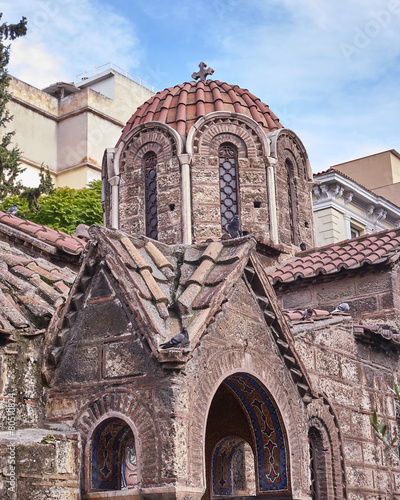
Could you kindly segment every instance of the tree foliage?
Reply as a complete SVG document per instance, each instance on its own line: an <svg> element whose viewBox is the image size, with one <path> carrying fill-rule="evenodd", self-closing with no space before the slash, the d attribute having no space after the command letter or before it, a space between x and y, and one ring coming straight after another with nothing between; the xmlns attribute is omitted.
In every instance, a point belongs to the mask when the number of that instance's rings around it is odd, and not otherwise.
<svg viewBox="0 0 400 500"><path fill-rule="evenodd" d="M0 127L1 131L0 146L0 200L9 195L16 194L20 191L22 187L21 183L17 180L18 175L23 171L20 166L20 150L16 147L10 148L11 142L14 132L10 131L5 132L4 130L7 125L13 118L6 106L11 99L11 95L8 91L8 87L10 80L7 70L10 54L10 46L3 43L8 40L13 40L26 34L27 28L27 21L24 16L18 24L12 24L2 23L0 26ZM0 21L3 16L0 12Z"/></svg>
<svg viewBox="0 0 400 500"><path fill-rule="evenodd" d="M398 434L388 429L386 421L384 420L379 421L379 419L376 411L374 411L371 420L371 424L377 436L391 451L399 460L400 458L400 443ZM391 390L395 396L395 401L396 409L400 411L400 386L394 384L394 388Z"/></svg>
<svg viewBox="0 0 400 500"><path fill-rule="evenodd" d="M76 226L82 223L87 225L98 224L102 224L103 220L103 213L101 201L101 180L91 182L87 188L76 189L65 187L55 189L51 194L41 194L37 200L37 204L40 208L36 211L31 209L27 198L22 195L7 197L0 206L0 209L5 211L15 203L18 205L18 216L43 225L71 234L75 232Z"/></svg>

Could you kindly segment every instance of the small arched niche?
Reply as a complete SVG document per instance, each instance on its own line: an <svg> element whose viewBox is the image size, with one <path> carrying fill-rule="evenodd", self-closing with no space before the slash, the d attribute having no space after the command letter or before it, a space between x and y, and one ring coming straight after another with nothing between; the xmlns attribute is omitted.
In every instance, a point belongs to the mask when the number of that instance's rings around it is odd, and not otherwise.
<svg viewBox="0 0 400 500"><path fill-rule="evenodd" d="M119 418L108 418L100 423L93 432L92 437L90 451L90 491L122 490L136 488L139 482L139 476L136 446L134 435L131 428L128 423Z"/></svg>
<svg viewBox="0 0 400 500"><path fill-rule="evenodd" d="M212 482L212 497L225 496L256 496L254 453L249 443L240 437L236 436L229 436L220 440L215 447L212 456L211 466Z"/></svg>
<svg viewBox="0 0 400 500"><path fill-rule="evenodd" d="M244 373L235 373L224 380L215 393L208 413L205 444L207 488L202 500L224 497L233 498L255 496L268 496L272 498L291 498L289 455L287 436L278 407L265 387L251 375Z"/></svg>

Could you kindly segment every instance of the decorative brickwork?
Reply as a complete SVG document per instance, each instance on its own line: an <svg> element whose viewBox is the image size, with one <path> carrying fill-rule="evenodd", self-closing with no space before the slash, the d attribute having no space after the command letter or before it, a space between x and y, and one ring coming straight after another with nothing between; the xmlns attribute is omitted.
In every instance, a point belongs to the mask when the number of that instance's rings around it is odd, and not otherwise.
<svg viewBox="0 0 400 500"><path fill-rule="evenodd" d="M297 246L301 243L305 243L308 248L313 247L313 220L312 207L310 201L310 194L312 175L310 171L307 155L303 146L298 138L293 132L282 129L277 136L276 150L278 162L275 168L275 174L279 236L279 242L284 244Z"/></svg>
<svg viewBox="0 0 400 500"><path fill-rule="evenodd" d="M157 157L157 164L155 170L156 183L157 223L157 235L159 240L168 243L173 243L182 239L181 194L181 184L179 163L176 157L177 144L174 137L167 132L164 128L155 126L147 127L132 131L120 155L119 217L121 229L131 234L147 234L146 224L148 208L146 202L146 171L145 164L149 154Z"/></svg>
<svg viewBox="0 0 400 500"><path fill-rule="evenodd" d="M326 498L333 499L342 499L348 498L345 488L344 473L344 464L343 447L340 437L340 432L337 420L331 408L326 401L319 399L311 402L307 407L307 411L309 430L309 437L313 452L314 489L318 500Z"/></svg>
<svg viewBox="0 0 400 500"><path fill-rule="evenodd" d="M225 142L230 142L238 148L239 159L247 157L251 158L262 157L266 154L265 147L258 134L265 134L261 129L257 130L257 124L249 119L245 120L240 118L240 116L226 113L227 116L211 116L203 121L203 123L194 130L193 137L188 137L188 141L192 140L192 144L189 146L194 154L217 156L220 145Z"/></svg>
<svg viewBox="0 0 400 500"><path fill-rule="evenodd" d="M119 474L123 459L121 445L129 430L133 435L136 458L138 468L137 473L139 478L143 477L147 484L151 476L155 482L160 475L158 458L158 430L154 423L154 414L138 395L138 393L121 389L116 389L102 394L92 399L86 398L73 424L79 429L85 451L85 467L86 491L94 489L121 489L121 478ZM115 441L120 459L118 475L115 470L112 476L114 483L110 484L98 485L99 477L96 464L105 465L106 460L94 460L94 454L98 448L100 438L103 434L103 428L114 421L121 429L122 435L120 441ZM105 472L101 473L103 478Z"/></svg>

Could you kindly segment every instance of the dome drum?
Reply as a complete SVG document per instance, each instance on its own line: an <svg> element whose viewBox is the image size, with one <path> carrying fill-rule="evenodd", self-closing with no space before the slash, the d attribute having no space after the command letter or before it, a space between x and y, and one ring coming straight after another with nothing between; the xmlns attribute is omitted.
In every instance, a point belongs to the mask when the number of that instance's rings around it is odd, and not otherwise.
<svg viewBox="0 0 400 500"><path fill-rule="evenodd" d="M283 128L278 119L268 107L248 91L222 82L209 80L182 84L159 92L137 109L125 127L116 148L114 156L103 169L104 180L114 184L117 195L105 210L106 222L130 233L141 233L169 244L199 242L210 238L217 239L226 231L226 223L238 212L244 230L283 245L289 249L303 242L312 247L312 215L309 191L310 170L304 146L294 133ZM149 153L156 156L152 195L147 194L145 159ZM231 170L229 176L224 171L223 150L231 147ZM157 223L157 231L150 234L147 227L149 210Z"/></svg>

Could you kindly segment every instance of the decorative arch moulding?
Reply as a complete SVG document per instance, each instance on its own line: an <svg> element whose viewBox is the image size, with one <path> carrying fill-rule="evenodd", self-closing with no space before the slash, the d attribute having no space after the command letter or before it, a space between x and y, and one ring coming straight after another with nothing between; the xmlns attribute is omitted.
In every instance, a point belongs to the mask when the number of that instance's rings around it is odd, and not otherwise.
<svg viewBox="0 0 400 500"><path fill-rule="evenodd" d="M186 143L186 149L189 154L211 154L207 149L207 143L211 141L215 136L225 133L236 135L247 145L249 157L270 156L270 148L269 141L262 127L251 118L241 114L222 111L216 111L198 119L189 131Z"/></svg>

